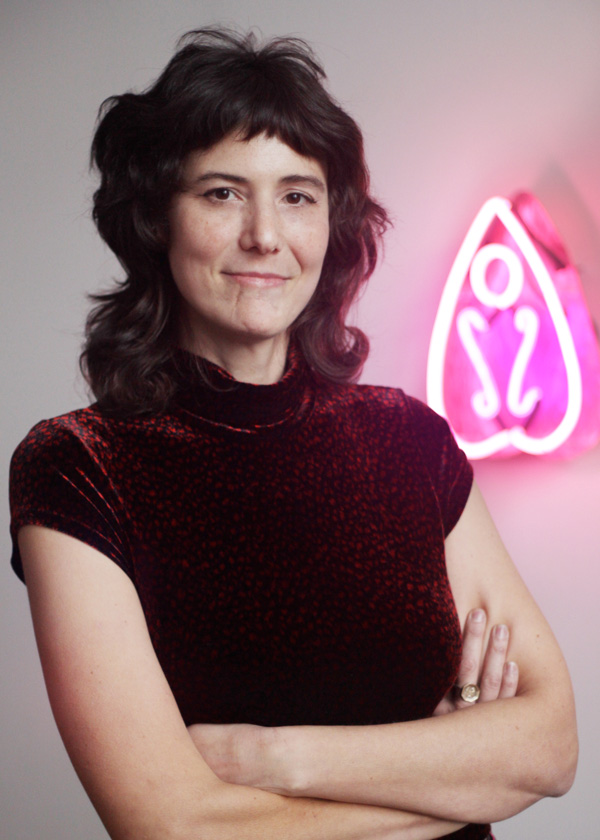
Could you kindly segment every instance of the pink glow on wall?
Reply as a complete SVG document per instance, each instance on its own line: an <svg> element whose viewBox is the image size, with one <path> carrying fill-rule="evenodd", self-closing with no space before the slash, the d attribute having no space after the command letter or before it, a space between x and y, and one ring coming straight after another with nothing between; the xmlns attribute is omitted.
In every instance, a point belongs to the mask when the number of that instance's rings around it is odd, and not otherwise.
<svg viewBox="0 0 600 840"><path fill-rule="evenodd" d="M461 447L471 459L526 453L570 457L596 444L600 436L600 352L577 274L553 225L540 203L530 194L521 194L512 201L497 197L487 200L474 220L457 255L443 291L432 334L428 360L427 383L428 402L437 412L446 417Z"/></svg>

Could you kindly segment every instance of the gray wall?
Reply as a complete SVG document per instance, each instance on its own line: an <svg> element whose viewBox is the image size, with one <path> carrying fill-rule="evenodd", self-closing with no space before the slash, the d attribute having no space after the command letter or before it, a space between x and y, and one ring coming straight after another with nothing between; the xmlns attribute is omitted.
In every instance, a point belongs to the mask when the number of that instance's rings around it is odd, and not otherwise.
<svg viewBox="0 0 600 840"><path fill-rule="evenodd" d="M373 349L364 380L400 386L423 398L428 337L444 278L467 226L485 198L525 188L536 193L556 222L579 268L592 315L600 321L600 3L596 0L276 0L128 0L3 0L0 15L2 94L2 263L2 468L5 473L11 451L35 421L84 404L87 396L75 368L87 292L107 284L119 269L94 234L87 209L94 183L87 174L87 153L97 105L105 96L148 83L166 62L180 33L216 21L259 26L265 34L297 34L311 41L327 67L333 92L364 126L375 191L396 217L386 256L358 310L358 321L372 337ZM569 662L577 694L582 756L575 788L566 798L542 803L496 828L501 839L599 837L600 732L596 722L600 691L599 644L600 447L566 463L523 458L477 464L477 476L508 547L553 626ZM1 577L0 834L8 840L99 840L106 836L72 771L52 722L34 646L25 590L8 568L7 505L4 501Z"/></svg>

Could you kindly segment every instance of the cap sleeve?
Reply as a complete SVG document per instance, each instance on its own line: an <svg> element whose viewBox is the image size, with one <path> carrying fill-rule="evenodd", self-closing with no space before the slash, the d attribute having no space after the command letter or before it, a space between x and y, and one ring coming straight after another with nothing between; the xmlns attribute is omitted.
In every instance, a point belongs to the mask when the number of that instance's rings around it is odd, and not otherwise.
<svg viewBox="0 0 600 840"><path fill-rule="evenodd" d="M112 559L131 577L132 569L128 544L123 525L124 515L119 497L109 479L103 454L106 444L89 429L81 427L67 414L62 418L44 421L35 426L17 448L12 458L10 472L10 496L12 552L11 565L21 580L25 580L17 539L19 528L29 524L43 526L66 534L84 542Z"/></svg>
<svg viewBox="0 0 600 840"><path fill-rule="evenodd" d="M408 398L414 438L424 460L426 468L438 499L444 530L446 537L457 523L464 509L473 484L473 470L464 453L458 446L452 434L447 421L422 402L414 398Z"/></svg>

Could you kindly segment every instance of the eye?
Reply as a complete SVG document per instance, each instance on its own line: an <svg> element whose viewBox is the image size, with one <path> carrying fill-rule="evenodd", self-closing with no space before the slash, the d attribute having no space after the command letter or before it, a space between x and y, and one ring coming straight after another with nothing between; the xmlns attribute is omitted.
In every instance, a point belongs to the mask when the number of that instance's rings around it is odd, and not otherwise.
<svg viewBox="0 0 600 840"><path fill-rule="evenodd" d="M304 193L300 192L292 192L285 195L285 200L288 204L296 206L298 205L302 205L306 203L312 204L316 203L314 199L310 196Z"/></svg>
<svg viewBox="0 0 600 840"><path fill-rule="evenodd" d="M203 193L203 196L218 202L225 202L235 198L235 193L230 188L224 187L217 187L206 191L208 192Z"/></svg>

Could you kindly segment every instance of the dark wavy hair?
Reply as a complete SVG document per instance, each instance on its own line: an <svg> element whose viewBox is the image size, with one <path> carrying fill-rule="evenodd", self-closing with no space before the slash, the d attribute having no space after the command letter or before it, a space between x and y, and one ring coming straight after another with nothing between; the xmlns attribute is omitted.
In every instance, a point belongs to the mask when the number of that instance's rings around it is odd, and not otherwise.
<svg viewBox="0 0 600 840"><path fill-rule="evenodd" d="M179 49L154 84L143 92L111 97L101 105L90 158L102 178L94 195L93 216L100 234L121 262L127 276L112 291L91 296L96 303L88 318L81 367L102 411L124 415L163 411L175 388L167 369L177 345L179 297L168 263L168 207L173 196L181 187L183 163L190 151L208 149L235 130L246 140L263 133L279 138L299 154L319 160L328 175L330 237L320 280L311 300L292 326L292 337L310 367L324 379L343 382L356 380L368 353L368 338L357 328L345 324L351 304L375 267L380 239L389 222L385 210L371 198L361 132L354 120L336 103L322 85L326 75L306 42L293 38L276 38L260 46L254 34L211 28L188 32L179 43Z"/></svg>

